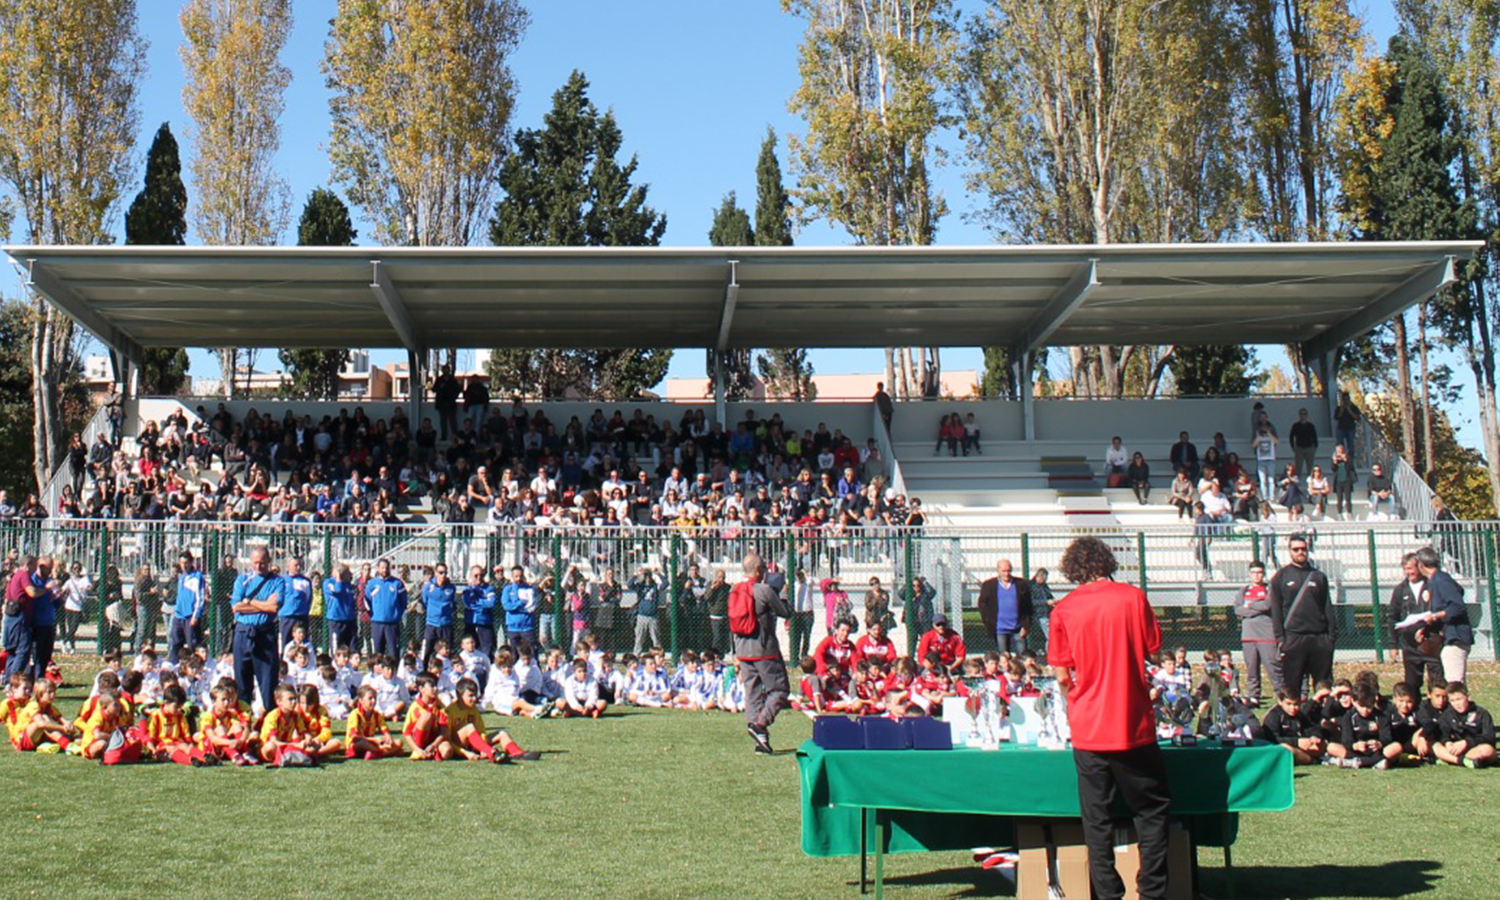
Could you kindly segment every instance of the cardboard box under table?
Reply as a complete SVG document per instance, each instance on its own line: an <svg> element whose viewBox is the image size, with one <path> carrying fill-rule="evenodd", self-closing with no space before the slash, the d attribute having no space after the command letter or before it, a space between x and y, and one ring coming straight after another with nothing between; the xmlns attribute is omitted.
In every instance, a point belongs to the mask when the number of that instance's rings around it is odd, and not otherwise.
<svg viewBox="0 0 1500 900"><path fill-rule="evenodd" d="M958 748L948 751L825 750L808 741L797 751L801 786L803 852L812 856L860 855L863 889L865 854L874 851L876 895L882 892L884 853L963 850L981 846L1015 846L1017 818L1079 819L1077 779L1072 752L1005 743L997 750ZM1173 802L1172 814L1186 824L1194 846L1223 846L1227 867L1241 812L1288 810L1293 805L1293 758L1282 746L1259 742L1247 747L1226 747L1204 740L1194 747L1163 746Z"/></svg>

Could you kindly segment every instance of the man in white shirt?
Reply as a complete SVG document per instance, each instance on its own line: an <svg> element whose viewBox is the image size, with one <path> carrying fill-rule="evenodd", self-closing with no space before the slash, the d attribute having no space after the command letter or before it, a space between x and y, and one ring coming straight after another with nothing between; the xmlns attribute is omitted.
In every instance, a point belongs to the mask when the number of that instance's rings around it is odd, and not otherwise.
<svg viewBox="0 0 1500 900"><path fill-rule="evenodd" d="M1105 475L1124 475L1130 459L1130 455L1127 449L1122 445L1122 439L1118 436L1114 436L1105 453Z"/></svg>
<svg viewBox="0 0 1500 900"><path fill-rule="evenodd" d="M1216 522L1228 523L1232 521L1232 506L1227 496L1223 494L1221 487L1216 479L1209 492L1203 495L1202 500L1205 512L1214 518Z"/></svg>

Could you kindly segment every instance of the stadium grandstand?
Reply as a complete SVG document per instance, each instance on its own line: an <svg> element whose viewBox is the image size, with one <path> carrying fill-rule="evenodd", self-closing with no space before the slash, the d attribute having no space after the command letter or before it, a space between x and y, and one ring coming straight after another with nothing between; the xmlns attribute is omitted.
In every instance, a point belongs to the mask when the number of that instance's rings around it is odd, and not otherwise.
<svg viewBox="0 0 1500 900"><path fill-rule="evenodd" d="M1338 348L1441 289L1478 242L1344 244L1141 245L944 248L318 248L6 247L31 286L108 348L120 402L102 407L40 497L0 500L8 547L51 551L98 581L97 602L79 622L76 640L102 646L160 632L149 600L183 546L226 574L256 545L303 556L311 572L391 558L415 580L438 559L457 575L519 563L549 588L554 636L564 642L576 618L624 647L631 594L655 578L666 584L672 650L705 645L712 577L751 545L807 583L818 599L835 578L858 610L891 608L906 648L937 611L966 622L979 649L984 643L973 608L980 582L1006 557L1023 573L1053 566L1071 536L1093 532L1111 540L1129 578L1147 585L1172 642L1207 648L1238 642L1230 605L1251 559L1285 563L1277 547L1295 530L1313 533L1315 558L1337 587L1342 653L1378 654L1390 639L1380 609L1406 550L1433 542L1465 585L1482 638L1474 653L1493 654L1495 530L1441 518L1433 493L1365 420L1337 408ZM876 400L730 403L716 371L714 398L687 402L497 398L450 429L423 390L400 402L207 401L134 395L131 372L143 346L404 348L410 384L430 383L424 363L433 348L1009 346L1025 386L1038 348L1096 344L1299 344L1323 392L1316 396L1107 400L1034 397L894 402L888 421ZM1331 475L1335 442L1349 445L1357 483L1347 516L1298 470L1295 494L1284 493L1291 427L1302 419L1319 441L1310 459ZM1171 501L1182 431L1192 444L1191 500L1209 492L1201 471L1213 465L1227 495L1221 519L1196 522ZM1277 433L1272 479L1250 504L1236 503L1237 468L1254 484L1260 413ZM1149 466L1149 494L1113 456L1121 450Z"/></svg>

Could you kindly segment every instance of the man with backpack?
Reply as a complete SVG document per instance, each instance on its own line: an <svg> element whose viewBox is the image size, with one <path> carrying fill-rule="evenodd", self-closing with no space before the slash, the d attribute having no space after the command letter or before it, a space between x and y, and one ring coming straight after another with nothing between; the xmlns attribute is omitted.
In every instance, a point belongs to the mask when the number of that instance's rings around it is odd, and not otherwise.
<svg viewBox="0 0 1500 900"><path fill-rule="evenodd" d="M747 729L754 742L754 753L771 756L769 728L782 708L788 705L790 690L789 678L777 635L779 618L790 618L791 610L785 599L774 588L762 582L766 567L757 553L751 552L745 558L743 564L744 579L731 590L728 606L729 622L740 679L744 688Z"/></svg>

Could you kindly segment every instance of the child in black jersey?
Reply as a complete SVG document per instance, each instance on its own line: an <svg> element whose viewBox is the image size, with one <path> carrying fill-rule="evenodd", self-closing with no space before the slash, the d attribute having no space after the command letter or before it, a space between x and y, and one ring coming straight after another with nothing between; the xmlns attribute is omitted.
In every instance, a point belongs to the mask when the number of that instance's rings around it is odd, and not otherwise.
<svg viewBox="0 0 1500 900"><path fill-rule="evenodd" d="M1277 692L1277 705L1267 712L1261 723L1259 736L1264 740L1281 744L1289 749L1298 765L1314 765L1325 756L1326 743L1319 733L1318 725L1299 704L1296 694L1283 691Z"/></svg>
<svg viewBox="0 0 1500 900"><path fill-rule="evenodd" d="M1387 745L1392 743L1388 719L1376 709L1376 692L1367 684L1363 684L1353 696L1351 708L1341 719L1341 738L1339 745L1346 755L1337 761L1339 765L1349 768L1387 768L1387 763L1384 751Z"/></svg>
<svg viewBox="0 0 1500 900"><path fill-rule="evenodd" d="M1433 748L1435 756L1443 762L1475 769L1490 765L1496 758L1494 723L1490 713L1471 701L1465 683L1454 681L1447 685L1447 707L1438 718L1439 739Z"/></svg>
<svg viewBox="0 0 1500 900"><path fill-rule="evenodd" d="M1424 728L1418 716L1416 693L1408 683L1400 682L1394 686L1389 710L1386 715L1390 734L1390 742L1384 749L1384 755L1390 766L1417 765L1430 756L1431 744L1424 735Z"/></svg>

